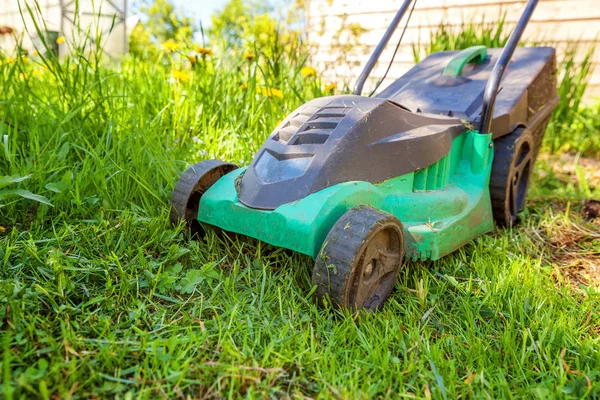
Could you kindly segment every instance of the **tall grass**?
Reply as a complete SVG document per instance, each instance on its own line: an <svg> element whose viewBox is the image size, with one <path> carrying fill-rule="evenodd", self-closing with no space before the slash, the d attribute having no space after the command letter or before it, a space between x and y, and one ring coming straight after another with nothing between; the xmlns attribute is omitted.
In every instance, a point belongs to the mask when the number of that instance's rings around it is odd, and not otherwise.
<svg viewBox="0 0 600 400"><path fill-rule="evenodd" d="M418 63L422 58L423 51L427 55L432 53L441 51L463 49L477 45L483 45L489 48L499 48L504 47L511 32L506 28L506 14L503 14L498 20L493 22L487 21L482 17L481 21L463 21L459 26L449 25L445 23L440 24L436 30L432 31L428 42L424 44L418 43L413 46L413 53L415 62Z"/></svg>
<svg viewBox="0 0 600 400"><path fill-rule="evenodd" d="M76 213L83 217L134 206L152 215L157 211L151 202L167 198L173 183L173 177L189 163L206 158L221 158L245 164L278 122L297 106L310 98L324 95L323 85L318 78L300 74L306 56L297 48L284 50L277 39L250 56L239 53L190 56L197 45L182 45L175 53L161 49L158 59L127 57L115 65L108 65L100 54L89 55L89 34L80 45L70 45L71 55L61 60L52 55L29 56L26 63L23 55L14 60L5 55L1 57L0 77L3 89L2 118L6 123L0 125L0 137L4 137L0 165L4 175L32 177L25 184L32 192L46 196L54 206L41 206L35 214L39 220L57 217L76 206ZM16 201L3 205L6 215L19 215L28 205ZM150 165L157 166L151 176L141 175Z"/></svg>
<svg viewBox="0 0 600 400"><path fill-rule="evenodd" d="M600 131L600 120L598 116L597 107L592 106L588 108L582 105L582 101L587 88L589 79L593 70L592 57L595 49L591 47L585 52L581 61L577 61L577 56L582 50L581 45L572 42L567 48L559 64L558 76L559 80L558 93L561 100L554 112L545 137L545 143L550 151L557 151L564 150L573 151L592 156L600 156L600 138L594 133Z"/></svg>

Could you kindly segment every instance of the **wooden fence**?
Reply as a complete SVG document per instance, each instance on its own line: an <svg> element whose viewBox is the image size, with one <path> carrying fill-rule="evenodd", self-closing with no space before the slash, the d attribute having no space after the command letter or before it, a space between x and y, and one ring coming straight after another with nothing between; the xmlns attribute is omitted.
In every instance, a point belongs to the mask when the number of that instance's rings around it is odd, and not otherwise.
<svg viewBox="0 0 600 400"><path fill-rule="evenodd" d="M312 62L322 69L326 80L351 83L358 74L401 4L401 0L307 0L307 37L316 47ZM442 24L453 30L458 30L465 24L495 24L504 17L507 31L514 26L526 4L526 0L418 0L417 4L385 84L400 76L415 64L415 51L424 56L424 45L428 43L433 33L437 32ZM600 63L600 0L540 0L531 21L524 34L524 40L528 43L540 43L556 47L559 63L568 47L578 42L575 60L581 63L590 48L596 48L590 61L596 66ZM400 27L390 42L373 74L370 86L382 76L390 61L396 44L405 21L401 21ZM597 99L600 95L600 67L596 67L591 73L585 100Z"/></svg>

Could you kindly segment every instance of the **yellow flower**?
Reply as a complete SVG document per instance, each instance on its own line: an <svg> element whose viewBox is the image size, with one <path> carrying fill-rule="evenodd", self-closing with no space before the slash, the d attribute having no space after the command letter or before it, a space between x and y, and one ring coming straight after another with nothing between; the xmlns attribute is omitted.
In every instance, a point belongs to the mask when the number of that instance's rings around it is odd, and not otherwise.
<svg viewBox="0 0 600 400"><path fill-rule="evenodd" d="M336 88L337 90L337 85L334 83L330 83L324 87L324 91L327 92L333 92Z"/></svg>
<svg viewBox="0 0 600 400"><path fill-rule="evenodd" d="M39 70L38 71L37 69L32 72L32 76L34 76L39 77L43 75L43 71Z"/></svg>
<svg viewBox="0 0 600 400"><path fill-rule="evenodd" d="M29 61L29 57L25 56L21 57L21 59L22 63L27 64Z"/></svg>
<svg viewBox="0 0 600 400"><path fill-rule="evenodd" d="M5 233L7 229L5 227L1 226L0 227L0 233Z"/></svg>
<svg viewBox="0 0 600 400"><path fill-rule="evenodd" d="M6 57L5 62L11 64L9 63L14 63L15 59L11 57Z"/></svg>
<svg viewBox="0 0 600 400"><path fill-rule="evenodd" d="M243 91L243 90L247 90L249 86L247 83L242 83L239 87L239 89Z"/></svg>
<svg viewBox="0 0 600 400"><path fill-rule="evenodd" d="M309 66L304 66L306 67L302 67L301 72L302 75L306 77L315 77L317 72L314 68Z"/></svg>
<svg viewBox="0 0 600 400"><path fill-rule="evenodd" d="M64 43L66 39L65 38L64 36L60 36L56 39L56 43L60 45L60 44Z"/></svg>
<svg viewBox="0 0 600 400"><path fill-rule="evenodd" d="M210 48L198 47L195 50L199 55L211 57L214 53L213 52Z"/></svg>
<svg viewBox="0 0 600 400"><path fill-rule="evenodd" d="M189 55L188 58L191 64L194 65L197 63L197 59L196 56L193 55Z"/></svg>
<svg viewBox="0 0 600 400"><path fill-rule="evenodd" d="M265 97L270 98L275 97L279 98L283 98L283 93L280 89L274 88L264 88L260 89L257 89L257 92L259 92Z"/></svg>
<svg viewBox="0 0 600 400"><path fill-rule="evenodd" d="M33 53L33 55L37 57L38 55L39 57L39 52L36 50L34 50Z"/></svg>
<svg viewBox="0 0 600 400"><path fill-rule="evenodd" d="M178 70L172 70L171 75L171 77L175 80L182 82L185 82L190 80L191 79L191 75L184 71Z"/></svg>
<svg viewBox="0 0 600 400"><path fill-rule="evenodd" d="M255 59L256 58L256 54L252 52L250 52L245 54L244 53L243 58L244 60L251 61Z"/></svg>
<svg viewBox="0 0 600 400"><path fill-rule="evenodd" d="M163 43L163 48L167 51L172 53L178 51L180 47L180 45L174 41L170 39Z"/></svg>
<svg viewBox="0 0 600 400"><path fill-rule="evenodd" d="M20 73L19 76L19 77L21 80L25 80L27 77L28 76L24 73Z"/></svg>

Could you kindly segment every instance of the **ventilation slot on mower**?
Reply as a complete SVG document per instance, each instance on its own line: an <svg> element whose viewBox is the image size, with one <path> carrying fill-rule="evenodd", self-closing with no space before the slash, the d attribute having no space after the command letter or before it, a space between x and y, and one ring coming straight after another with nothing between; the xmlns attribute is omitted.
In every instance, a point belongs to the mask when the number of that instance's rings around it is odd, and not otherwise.
<svg viewBox="0 0 600 400"><path fill-rule="evenodd" d="M335 107L319 108L310 106L303 108L290 118L287 123L272 136L272 140L290 145L318 145L326 142L330 134L338 125L346 115L351 108L339 107Z"/></svg>
<svg viewBox="0 0 600 400"><path fill-rule="evenodd" d="M326 108L322 109L318 114L317 112L317 118L322 118L320 117L329 118L341 118L345 117L346 113L352 108L336 107L329 107L331 108Z"/></svg>
<svg viewBox="0 0 600 400"><path fill-rule="evenodd" d="M331 133L338 125L342 118L340 117L330 117L328 113L327 117L320 114L312 118L296 135L294 139L289 143L292 145L301 145L316 144L316 145L325 143Z"/></svg>
<svg viewBox="0 0 600 400"><path fill-rule="evenodd" d="M325 131L310 131L308 132L303 132L297 135L291 144L292 145L318 144L322 144L325 143L329 136L329 132Z"/></svg>
<svg viewBox="0 0 600 400"><path fill-rule="evenodd" d="M300 113L298 113L289 120L272 138L273 140L281 142L288 142L297 131L309 120L310 116Z"/></svg>

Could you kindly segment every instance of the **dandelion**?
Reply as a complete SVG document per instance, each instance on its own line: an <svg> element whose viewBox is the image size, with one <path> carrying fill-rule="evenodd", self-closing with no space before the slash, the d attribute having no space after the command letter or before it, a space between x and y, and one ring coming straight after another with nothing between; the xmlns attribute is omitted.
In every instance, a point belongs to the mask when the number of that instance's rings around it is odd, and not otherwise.
<svg viewBox="0 0 600 400"><path fill-rule="evenodd" d="M191 75L184 71L178 70L173 70L171 73L171 78L176 81L183 82L189 81L191 79Z"/></svg>
<svg viewBox="0 0 600 400"><path fill-rule="evenodd" d="M21 57L21 60L23 64L25 64L29 63L29 57L25 56Z"/></svg>
<svg viewBox="0 0 600 400"><path fill-rule="evenodd" d="M65 38L64 36L60 36L56 39L56 43L59 44L59 45L64 43L66 39Z"/></svg>
<svg viewBox="0 0 600 400"><path fill-rule="evenodd" d="M283 98L283 93L280 89L274 88L263 88L261 89L257 89L257 91L265 97L270 98L275 97L279 98Z"/></svg>
<svg viewBox="0 0 600 400"><path fill-rule="evenodd" d="M247 90L249 86L248 83L242 83L239 87L240 90L242 91Z"/></svg>
<svg viewBox="0 0 600 400"><path fill-rule="evenodd" d="M301 70L301 74L306 77L315 77L317 72L313 67L308 66L304 66Z"/></svg>
<svg viewBox="0 0 600 400"><path fill-rule="evenodd" d="M283 92L281 90L277 89L271 89L271 93L274 97L283 98Z"/></svg>
<svg viewBox="0 0 600 400"><path fill-rule="evenodd" d="M34 56L37 57L40 55L38 51L39 50L34 50L33 53Z"/></svg>
<svg viewBox="0 0 600 400"><path fill-rule="evenodd" d="M327 92L332 92L336 90L337 89L337 85L334 83L330 83L324 87L324 91Z"/></svg>
<svg viewBox="0 0 600 400"><path fill-rule="evenodd" d="M193 67L197 62L197 57L194 55L189 55L188 58L190 62L192 65Z"/></svg>
<svg viewBox="0 0 600 400"><path fill-rule="evenodd" d="M171 52L172 53L178 51L180 47L180 45L176 42L171 39L169 39L163 43L163 47L167 52Z"/></svg>
<svg viewBox="0 0 600 400"><path fill-rule="evenodd" d="M32 76L39 77L43 75L43 71L41 70L37 70L37 69L32 72Z"/></svg>
<svg viewBox="0 0 600 400"><path fill-rule="evenodd" d="M243 55L243 59L247 61L251 61L255 59L256 58L256 54L252 52L248 52Z"/></svg>
<svg viewBox="0 0 600 400"><path fill-rule="evenodd" d="M209 57L213 56L214 52L210 48L198 47L195 50L198 54L203 56L204 57Z"/></svg>

